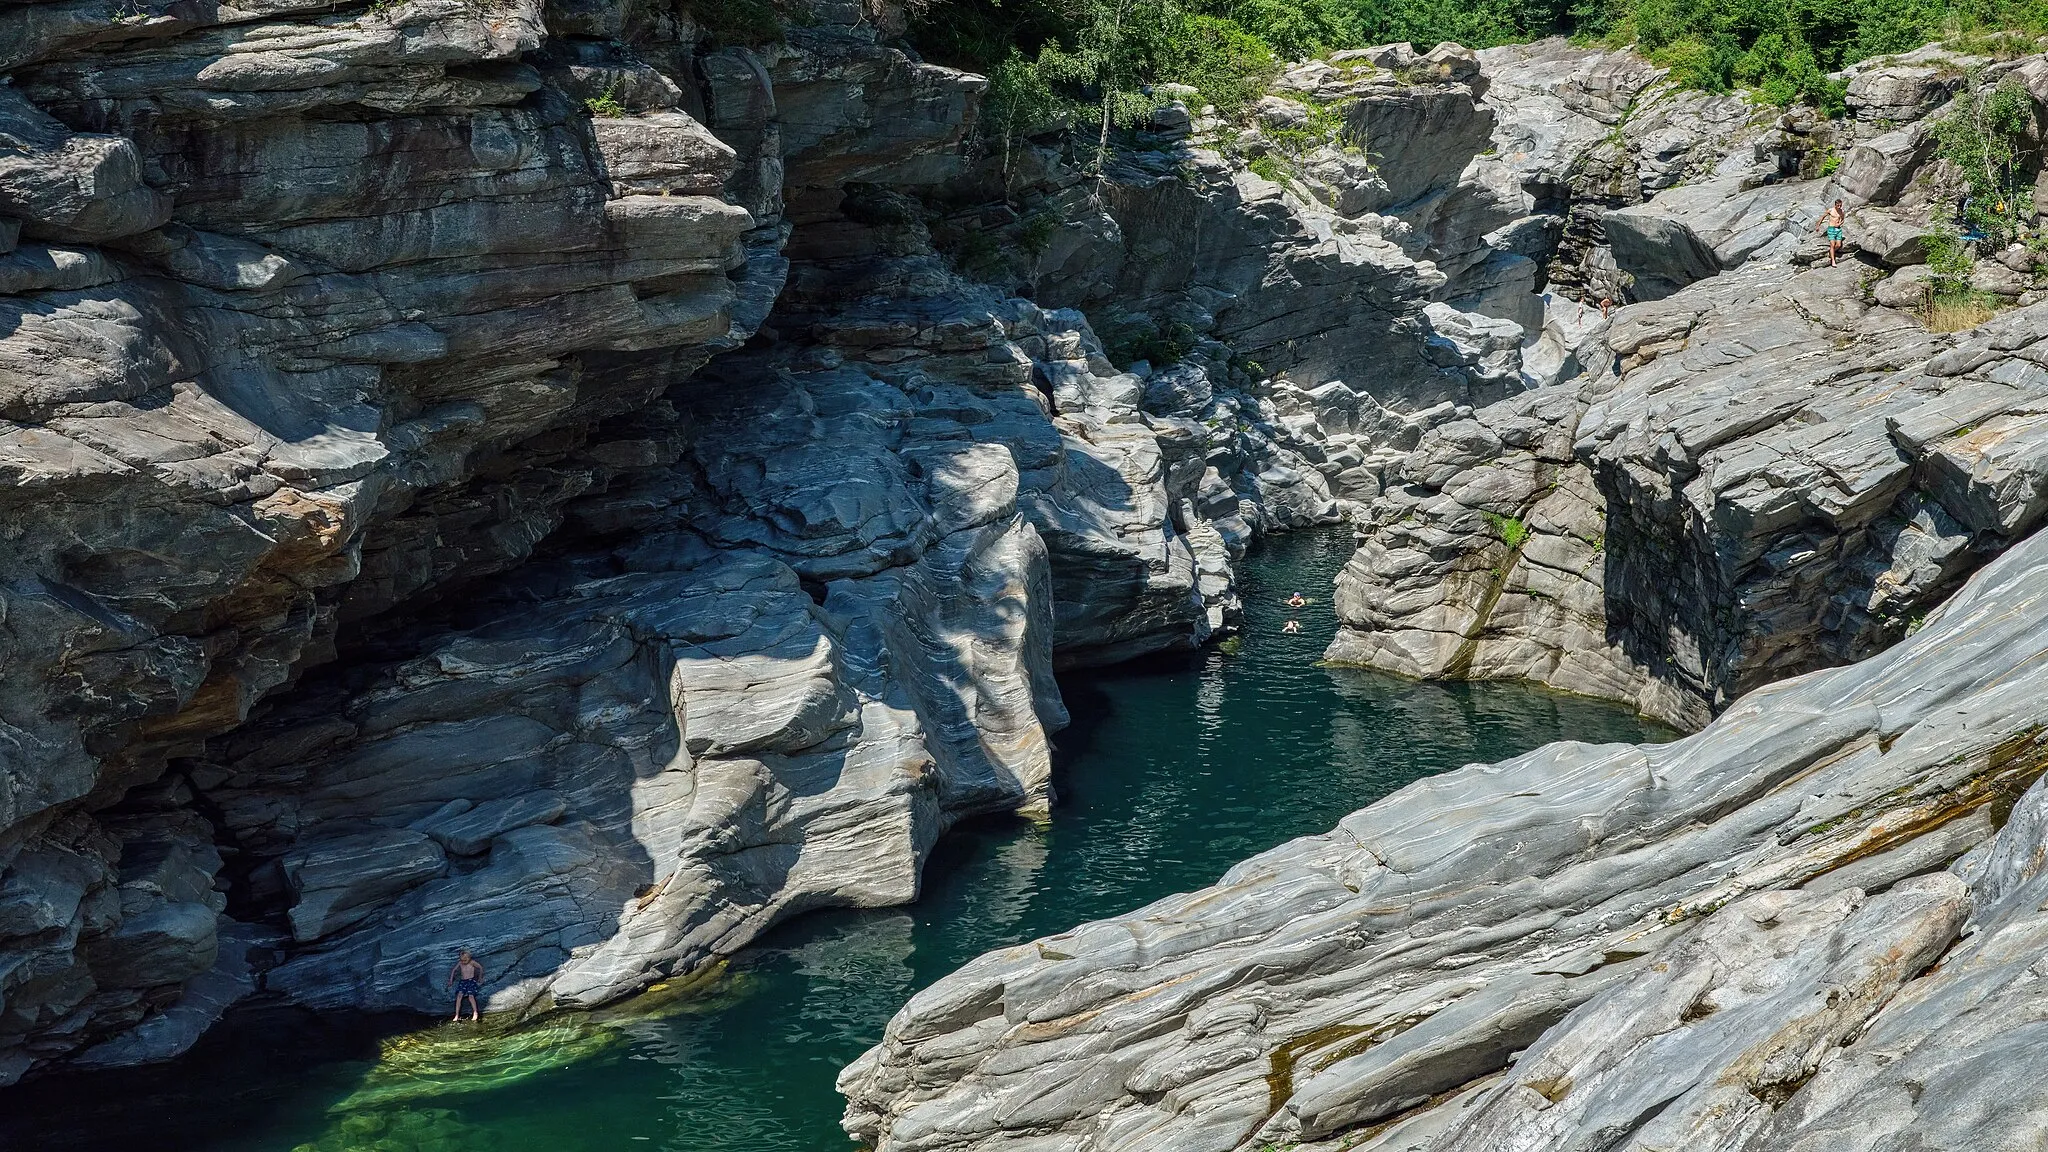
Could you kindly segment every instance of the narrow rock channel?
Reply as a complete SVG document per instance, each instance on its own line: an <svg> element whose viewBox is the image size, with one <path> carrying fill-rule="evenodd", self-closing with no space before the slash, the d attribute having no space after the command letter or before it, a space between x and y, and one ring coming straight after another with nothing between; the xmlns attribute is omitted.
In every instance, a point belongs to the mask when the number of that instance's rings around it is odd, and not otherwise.
<svg viewBox="0 0 2048 1152"><path fill-rule="evenodd" d="M1292 837L1322 830L1344 813L1432 772L1515 754L1554 739L1634 741L1670 735L1613 705L1514 684L1425 684L1318 663L1336 623L1327 589L1353 543L1343 531L1281 536L1253 553L1241 568L1247 630L1226 650L1062 677L1074 724L1058 739L1054 778L1062 800L1043 826L1005 819L963 827L938 847L920 901L902 909L821 912L786 924L707 983L598 1014L571 1014L490 1039L448 1029L379 1037L374 1022L270 1013L233 1018L178 1064L55 1079L0 1114L0 1140L54 1151L146 1140L151 1148L267 1152L293 1147L584 1152L650 1145L708 1152L841 1148L837 1070L880 1038L884 1022L914 993L976 955L1212 882L1236 861ZM1282 602L1297 590L1312 600L1297 612ZM1304 622L1298 636L1280 632L1289 615Z"/></svg>

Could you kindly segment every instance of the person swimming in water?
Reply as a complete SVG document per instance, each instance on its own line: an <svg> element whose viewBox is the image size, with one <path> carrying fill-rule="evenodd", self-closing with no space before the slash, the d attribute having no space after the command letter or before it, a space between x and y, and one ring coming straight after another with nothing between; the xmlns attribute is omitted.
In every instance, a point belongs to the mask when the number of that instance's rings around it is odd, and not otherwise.
<svg viewBox="0 0 2048 1152"><path fill-rule="evenodd" d="M476 1022L480 1017L479 1002L480 984L483 974L483 966L475 959L467 948L461 950L458 961L450 971L447 982L454 987L456 999L452 1021L459 1023L464 1000L467 999L472 1013L471 1020Z"/></svg>
<svg viewBox="0 0 2048 1152"><path fill-rule="evenodd" d="M1298 608L1305 605L1309 602L1297 591L1292 594L1286 603L1289 607Z"/></svg>
<svg viewBox="0 0 2048 1152"><path fill-rule="evenodd" d="M1301 632L1301 627L1299 621L1291 619L1286 621L1282 629L1283 633L1292 634Z"/></svg>

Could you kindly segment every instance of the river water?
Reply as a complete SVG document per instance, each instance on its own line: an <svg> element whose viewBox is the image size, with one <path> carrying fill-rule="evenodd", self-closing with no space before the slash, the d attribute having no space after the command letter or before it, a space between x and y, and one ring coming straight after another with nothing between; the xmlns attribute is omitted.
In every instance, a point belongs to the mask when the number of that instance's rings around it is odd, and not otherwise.
<svg viewBox="0 0 2048 1152"><path fill-rule="evenodd" d="M1351 550L1347 532L1290 536L1265 545L1245 563L1246 632L1225 651L1062 678L1074 725L1057 740L1058 803L1048 826L994 819L957 829L934 852L921 901L904 909L813 913L782 926L713 978L606 1013L568 1018L515 1032L444 1027L400 1035L388 1021L318 1019L288 1012L245 1013L211 1035L183 1061L157 1069L55 1078L0 1094L0 1147L202 1149L212 1152L606 1152L643 1147L674 1152L846 1152L834 1075L878 1037L888 1017L915 992L981 952L1128 910L1162 895L1210 883L1236 861L1297 835L1327 830L1340 816L1433 772L1513 755L1555 739L1652 741L1672 735L1613 706L1516 685L1429 685L1317 664L1333 629L1330 581ZM1297 589L1313 603L1292 612L1281 602ZM1280 631L1289 615L1304 625L1297 636Z"/></svg>

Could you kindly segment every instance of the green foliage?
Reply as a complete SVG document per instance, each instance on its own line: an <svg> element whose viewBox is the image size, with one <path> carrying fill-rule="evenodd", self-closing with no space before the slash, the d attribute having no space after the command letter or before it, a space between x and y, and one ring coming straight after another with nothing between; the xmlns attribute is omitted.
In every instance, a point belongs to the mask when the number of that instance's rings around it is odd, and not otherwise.
<svg viewBox="0 0 2048 1152"><path fill-rule="evenodd" d="M627 109L615 96L615 86L609 86L597 96L585 100L586 107L593 117L602 118L620 118L627 115Z"/></svg>
<svg viewBox="0 0 2048 1152"><path fill-rule="evenodd" d="M1022 220L1017 231L1017 243L1020 249L1035 260L1049 249L1052 239L1063 224L1060 214L1048 208L1031 213Z"/></svg>
<svg viewBox="0 0 2048 1152"><path fill-rule="evenodd" d="M1942 226L1923 238L1929 271L1928 294L1921 310L1921 318L1929 329L1938 332L1957 332L1973 328L1994 316L2002 303L1997 297L1972 287L1973 258L1969 247L1952 228Z"/></svg>
<svg viewBox="0 0 2048 1152"><path fill-rule="evenodd" d="M1069 124L1075 116L1076 105L1054 91L1045 73L1013 45L999 63L989 71L990 86L983 105L981 128L985 135L999 143L1003 161L1003 171L1007 173L1016 144L1022 138Z"/></svg>
<svg viewBox="0 0 2048 1152"><path fill-rule="evenodd" d="M1967 247L1952 228L1941 227L1923 237L1926 262L1931 273L1929 283L1931 292L1937 297L1958 295L1969 290L1974 261Z"/></svg>
<svg viewBox="0 0 2048 1152"><path fill-rule="evenodd" d="M969 58L961 62L990 72L986 133L1000 142L1006 169L1017 139L1057 127L1088 123L1096 129L1099 147L1105 147L1110 129L1138 125L1163 101L1152 90L1161 83L1184 83L1197 89L1202 100L1232 115L1260 97L1280 67L1271 45L1226 17L1191 8L1175 0L1025 0L1022 8L1060 3L1060 21L1025 14L1012 26L1038 35L1030 51L1011 41L994 62ZM999 24L984 13L961 20L962 27L933 38L972 54L987 50Z"/></svg>
<svg viewBox="0 0 2048 1152"><path fill-rule="evenodd" d="M1529 530L1526 524L1518 518L1501 516L1485 512L1485 518L1502 540L1511 550L1520 548L1529 536Z"/></svg>
<svg viewBox="0 0 2048 1152"><path fill-rule="evenodd" d="M1251 160L1248 165L1250 171L1266 180L1283 184L1289 180L1289 172L1278 158L1272 155L1264 155Z"/></svg>
<svg viewBox="0 0 2048 1152"><path fill-rule="evenodd" d="M954 268L964 276L979 280L994 280L1006 271L1006 261L1000 246L994 238L986 232L972 231L964 234L950 254Z"/></svg>
<svg viewBox="0 0 2048 1152"><path fill-rule="evenodd" d="M1635 44L1655 62L1671 69L1675 83L1714 92L1753 87L1761 100L1779 106L1805 102L1834 115L1842 109L1842 86L1825 75L1845 63L1845 38L1857 21L1850 0L1615 0L1604 0L1604 7L1581 23L1605 31L1610 42Z"/></svg>
<svg viewBox="0 0 2048 1152"><path fill-rule="evenodd" d="M926 10L913 28L913 39L928 58L992 75L990 135L1008 138L1038 130L1086 108L1093 126L1131 124L1154 106L1145 92L1160 83L1187 83L1227 114L1255 100L1279 62L1405 39L1424 51L1446 40L1479 48L1560 33L1620 45L1635 44L1683 85L1713 91L1749 88L1770 105L1810 104L1831 115L1842 110L1842 87L1826 75L1859 60L1945 39L1962 50L2005 57L2034 50L2024 34L2048 32L2048 0L955 0ZM719 6L764 9L768 0L715 0Z"/></svg>
<svg viewBox="0 0 2048 1152"><path fill-rule="evenodd" d="M1378 8L1342 0L1240 0L1223 8L1221 12L1249 34L1264 41L1277 56L1290 60L1307 58L1365 43L1369 37L1364 21L1378 18Z"/></svg>
<svg viewBox="0 0 2048 1152"><path fill-rule="evenodd" d="M1161 323L1148 317L1135 317L1112 324L1103 336L1104 351L1110 360L1122 369L1144 360L1156 367L1171 365L1184 358L1197 342L1197 334L1186 325L1178 322Z"/></svg>
<svg viewBox="0 0 2048 1152"><path fill-rule="evenodd" d="M786 30L782 14L771 0L690 0L689 11L714 47L758 46L783 40Z"/></svg>
<svg viewBox="0 0 2048 1152"><path fill-rule="evenodd" d="M1226 115L1235 115L1260 97L1281 66L1272 48L1264 41L1228 19L1196 14L1186 20L1185 38L1168 67L1178 81L1194 86L1205 100Z"/></svg>
<svg viewBox="0 0 2048 1152"><path fill-rule="evenodd" d="M1832 114L1840 110L1841 91L1824 74L1869 57L1906 51L1932 41L1949 39L1965 50L2005 55L2024 40L2005 31L2048 32L2048 5L2039 0L1584 0L1573 12L1575 31L1620 44L1633 43L1658 63L1671 67L1678 83L1714 91L1753 86L1762 99L1778 105L1806 101Z"/></svg>
<svg viewBox="0 0 2048 1152"><path fill-rule="evenodd" d="M1985 235L1992 246L2001 247L2020 234L2033 211L2031 180L2023 178L2021 161L2036 129L2032 97L2021 83L2010 76L1991 88L1983 84L1980 72L1972 72L1952 103L1950 111L1934 127L1938 156L1958 170L1969 192L1964 222Z"/></svg>

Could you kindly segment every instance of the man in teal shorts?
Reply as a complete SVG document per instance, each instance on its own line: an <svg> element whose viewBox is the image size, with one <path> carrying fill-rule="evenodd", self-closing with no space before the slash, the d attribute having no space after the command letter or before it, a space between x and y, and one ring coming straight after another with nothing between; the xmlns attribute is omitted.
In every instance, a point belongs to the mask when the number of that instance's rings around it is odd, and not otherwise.
<svg viewBox="0 0 2048 1152"><path fill-rule="evenodd" d="M1839 253L1845 238L1844 226L1845 220L1845 210L1843 201L1837 198L1821 218L1817 229L1824 231L1828 243L1830 267L1836 266Z"/></svg>

